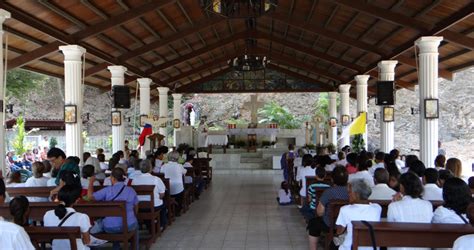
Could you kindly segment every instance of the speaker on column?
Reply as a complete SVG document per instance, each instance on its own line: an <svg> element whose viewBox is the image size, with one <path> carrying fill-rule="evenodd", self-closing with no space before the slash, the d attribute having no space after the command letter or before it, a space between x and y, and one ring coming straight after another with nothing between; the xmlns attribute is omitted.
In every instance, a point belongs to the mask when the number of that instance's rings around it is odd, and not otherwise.
<svg viewBox="0 0 474 250"><path fill-rule="evenodd" d="M127 86L119 85L115 85L112 90L113 100L113 108L117 108L126 109L130 108L130 88Z"/></svg>
<svg viewBox="0 0 474 250"><path fill-rule="evenodd" d="M394 95L394 82L392 81L378 81L377 84L377 91L376 89L377 95L377 99L376 105L394 105L395 100Z"/></svg>

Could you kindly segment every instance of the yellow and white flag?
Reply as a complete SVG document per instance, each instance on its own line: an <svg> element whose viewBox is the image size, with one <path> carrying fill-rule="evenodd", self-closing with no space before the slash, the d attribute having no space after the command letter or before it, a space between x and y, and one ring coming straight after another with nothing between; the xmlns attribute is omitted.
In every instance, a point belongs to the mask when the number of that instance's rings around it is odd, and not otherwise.
<svg viewBox="0 0 474 250"><path fill-rule="evenodd" d="M366 133L366 117L367 113L366 112L362 112L350 125L345 127L343 130L341 135L339 139L340 140L345 137L348 136L350 136L358 134L362 134Z"/></svg>

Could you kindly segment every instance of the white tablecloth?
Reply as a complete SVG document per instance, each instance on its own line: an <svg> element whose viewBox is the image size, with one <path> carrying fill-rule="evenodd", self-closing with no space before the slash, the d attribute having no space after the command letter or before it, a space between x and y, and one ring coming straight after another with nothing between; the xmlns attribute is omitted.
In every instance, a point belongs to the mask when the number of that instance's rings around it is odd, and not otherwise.
<svg viewBox="0 0 474 250"><path fill-rule="evenodd" d="M229 135L245 135L252 134L261 135L274 136L278 133L279 129L263 128L237 128L235 129L229 129L228 131Z"/></svg>
<svg viewBox="0 0 474 250"><path fill-rule="evenodd" d="M227 135L216 135L208 134L206 138L205 145L206 147L210 145L217 145L222 146L227 145L228 141L228 139Z"/></svg>

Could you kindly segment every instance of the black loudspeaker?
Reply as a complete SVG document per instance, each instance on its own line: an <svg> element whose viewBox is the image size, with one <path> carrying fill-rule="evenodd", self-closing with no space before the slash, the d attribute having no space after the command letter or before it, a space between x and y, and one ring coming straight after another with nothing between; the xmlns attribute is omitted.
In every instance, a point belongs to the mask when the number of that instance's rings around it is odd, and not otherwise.
<svg viewBox="0 0 474 250"><path fill-rule="evenodd" d="M113 98L113 108L117 108L126 109L130 108L130 88L127 86L119 85L115 85L117 86L113 86L112 92Z"/></svg>
<svg viewBox="0 0 474 250"><path fill-rule="evenodd" d="M377 84L377 91L376 89L377 95L377 99L376 105L394 105L395 101L394 94L394 82L392 81L378 81Z"/></svg>

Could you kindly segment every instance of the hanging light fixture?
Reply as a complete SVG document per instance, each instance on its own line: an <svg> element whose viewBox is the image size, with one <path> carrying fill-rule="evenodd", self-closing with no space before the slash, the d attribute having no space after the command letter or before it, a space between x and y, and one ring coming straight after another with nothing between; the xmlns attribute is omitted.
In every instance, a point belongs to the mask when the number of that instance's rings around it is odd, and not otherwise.
<svg viewBox="0 0 474 250"><path fill-rule="evenodd" d="M201 0L201 6L205 11L220 15L225 17L232 18L255 18L261 16L270 12L274 10L277 5L278 0Z"/></svg>

